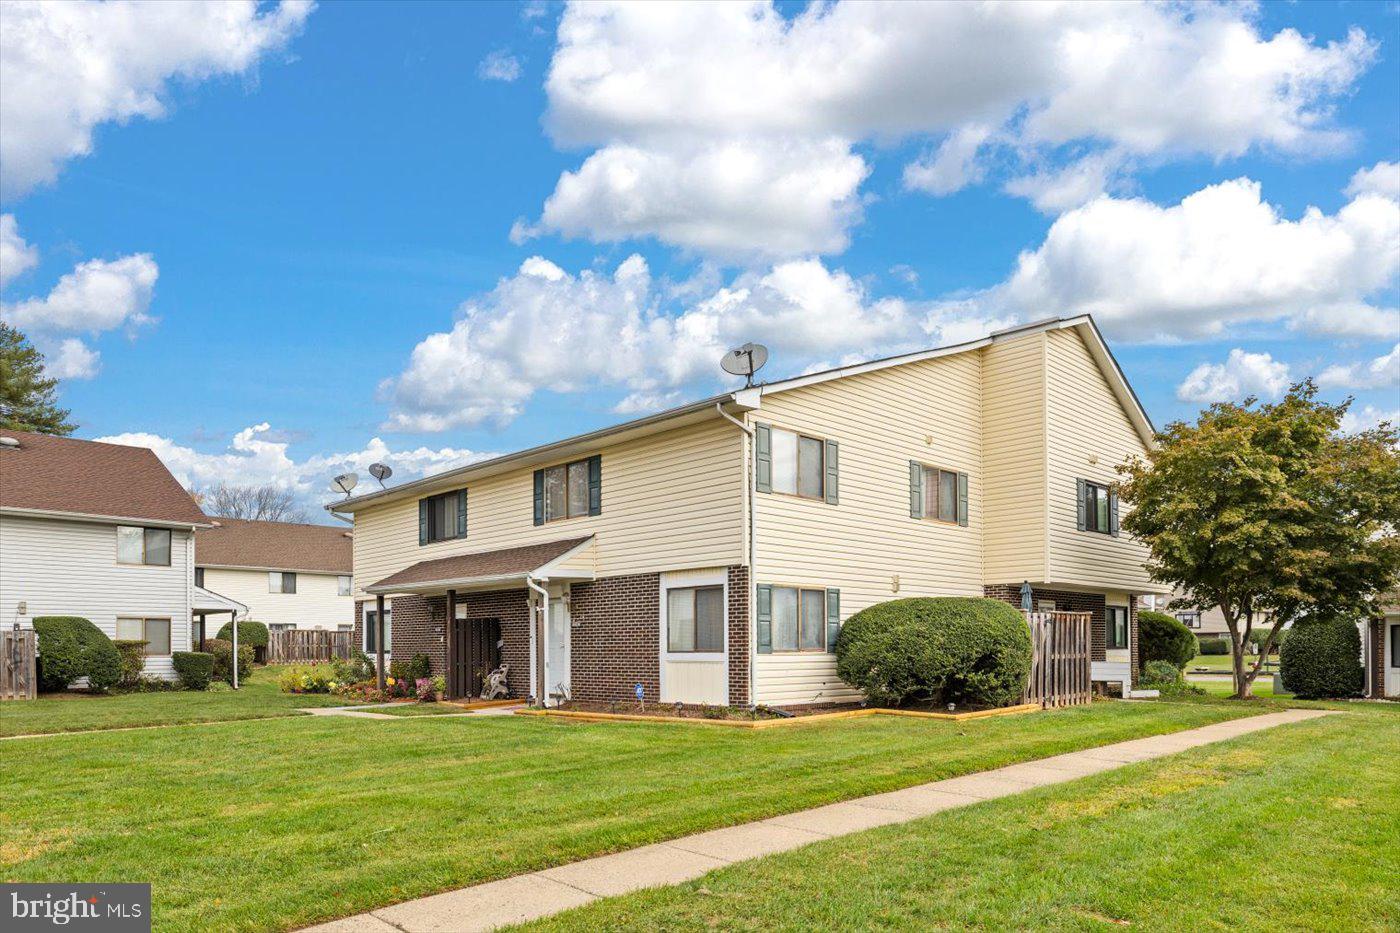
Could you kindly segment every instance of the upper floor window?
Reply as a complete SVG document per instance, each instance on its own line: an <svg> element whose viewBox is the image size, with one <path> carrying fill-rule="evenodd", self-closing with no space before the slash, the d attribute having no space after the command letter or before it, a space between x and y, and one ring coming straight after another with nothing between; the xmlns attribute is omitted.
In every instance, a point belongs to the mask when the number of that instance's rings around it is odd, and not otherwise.
<svg viewBox="0 0 1400 933"><path fill-rule="evenodd" d="M759 585L757 590L758 653L791 652L834 652L836 638L839 633L839 590L833 589Z"/></svg>
<svg viewBox="0 0 1400 933"><path fill-rule="evenodd" d="M352 577L349 575L337 575L337 596L347 596L351 595L352 589Z"/></svg>
<svg viewBox="0 0 1400 933"><path fill-rule="evenodd" d="M293 572L283 572L273 571L268 573L269 581L269 593L295 594L297 590L297 574Z"/></svg>
<svg viewBox="0 0 1400 933"><path fill-rule="evenodd" d="M534 524L539 525L546 522L601 513L601 456L595 456L534 471Z"/></svg>
<svg viewBox="0 0 1400 933"><path fill-rule="evenodd" d="M420 545L467 536L467 489L462 489L425 498L419 501L419 523Z"/></svg>
<svg viewBox="0 0 1400 933"><path fill-rule="evenodd" d="M205 568L200 567L196 567L194 571L194 585L203 588L205 584Z"/></svg>
<svg viewBox="0 0 1400 933"><path fill-rule="evenodd" d="M909 468L910 517L960 524L965 527L968 523L968 478L967 474L921 464L910 460Z"/></svg>
<svg viewBox="0 0 1400 933"><path fill-rule="evenodd" d="M838 504L838 443L832 440L823 439L759 423L755 429L755 487L758 491L786 494Z"/></svg>
<svg viewBox="0 0 1400 933"><path fill-rule="evenodd" d="M1116 490L1109 486L1091 481L1080 479L1077 483L1078 504L1077 509L1078 529L1117 536L1119 532L1118 515L1118 499Z"/></svg>
<svg viewBox="0 0 1400 933"><path fill-rule="evenodd" d="M171 545L172 533L170 529L148 528L132 526L117 526L117 560L119 564L171 566Z"/></svg>
<svg viewBox="0 0 1400 933"><path fill-rule="evenodd" d="M1199 629L1201 626L1200 613L1196 611L1184 611L1175 613L1176 619L1191 629Z"/></svg>
<svg viewBox="0 0 1400 933"><path fill-rule="evenodd" d="M1111 649L1128 649L1128 609L1124 607L1108 606L1106 610L1106 648Z"/></svg>

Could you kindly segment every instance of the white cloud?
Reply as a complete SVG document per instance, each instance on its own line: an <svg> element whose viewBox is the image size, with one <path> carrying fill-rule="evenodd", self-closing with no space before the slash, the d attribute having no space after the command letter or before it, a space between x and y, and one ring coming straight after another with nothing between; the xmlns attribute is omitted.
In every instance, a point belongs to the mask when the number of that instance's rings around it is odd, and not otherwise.
<svg viewBox="0 0 1400 933"><path fill-rule="evenodd" d="M1318 386L1361 389L1374 389L1400 386L1400 343L1397 343L1391 351L1366 363L1341 364L1330 366L1320 373L1317 380Z"/></svg>
<svg viewBox="0 0 1400 933"><path fill-rule="evenodd" d="M361 450L313 455L299 461L289 454L290 444L265 422L237 431L224 451L207 454L155 433L133 432L98 438L104 442L151 448L182 485L202 488L222 483L242 485L272 485L294 492L303 503L312 506L340 498L327 489L330 478L345 471L358 471L362 480L361 492L370 481L366 468L373 462L385 462L396 470L391 483L433 474L495 455L451 447L395 450L378 437L371 438Z"/></svg>
<svg viewBox="0 0 1400 933"><path fill-rule="evenodd" d="M65 161L91 153L94 129L102 123L125 123L134 118L158 119L166 113L165 92L172 79L198 80L247 73L267 53L283 48L299 32L312 7L310 0L286 0L276 7L265 7L252 0L141 3L118 0L102 3L61 3L12 0L3 4L3 28L0 35L0 194L15 198L39 184L53 182Z"/></svg>
<svg viewBox="0 0 1400 933"><path fill-rule="evenodd" d="M150 319L146 314L159 273L158 266L149 254L136 254L112 261L92 260L81 263L71 272L64 275L46 297L26 299L0 308L4 318L17 328L44 333L69 332L98 332L147 323Z"/></svg>
<svg viewBox="0 0 1400 933"><path fill-rule="evenodd" d="M1371 303L1393 286L1400 263L1400 209L1394 201L1372 195L1361 195L1330 215L1311 207L1293 221L1262 199L1259 184L1243 177L1205 188L1165 208L1145 200L1103 197L1057 218L1039 248L1023 252L1007 281L960 302L985 316L1094 314L1099 324L1118 340L1169 341L1218 337L1241 325L1280 322L1309 333L1393 338L1400 326L1400 310Z"/></svg>
<svg viewBox="0 0 1400 933"><path fill-rule="evenodd" d="M12 214L0 214L0 287L32 268L38 261L38 252L36 248L27 243L19 233L17 222Z"/></svg>
<svg viewBox="0 0 1400 933"><path fill-rule="evenodd" d="M1049 214L1057 214L1082 205L1104 194L1117 185L1126 167L1122 153L1112 150L1087 156L1063 166L1010 179L1004 186L1005 192L1029 199L1039 211Z"/></svg>
<svg viewBox="0 0 1400 933"><path fill-rule="evenodd" d="M1383 422L1388 422L1394 425L1400 425L1400 409L1386 410L1379 409L1371 405L1366 405L1359 410L1351 409L1341 419L1340 428L1343 433L1355 433L1376 427Z"/></svg>
<svg viewBox="0 0 1400 933"><path fill-rule="evenodd" d="M610 273L590 270L573 274L538 256L527 260L515 275L501 280L492 291L464 302L452 330L429 335L414 348L405 371L380 386L391 407L388 430L435 431L487 422L504 423L518 416L531 396L540 389L569 392L618 387L629 393L615 409L630 414L675 403L684 393L720 384L719 357L730 347L749 340L765 342L773 351L768 376L792 374L813 361L841 355L866 358L975 336L1006 323L893 298L872 298L861 283L813 258L779 263L766 272L746 272L723 284L702 273L707 290L689 282L676 287L655 283L643 258L633 254Z"/></svg>
<svg viewBox="0 0 1400 933"><path fill-rule="evenodd" d="M984 174L983 149L993 142L1014 159L1027 159L1051 179L1058 151L1085 142L1117 159L1203 154L1220 160L1261 148L1286 151L1335 151L1350 141L1333 123L1332 108L1376 57L1376 44L1357 29L1340 41L1319 44L1290 29L1265 36L1250 5L1117 4L821 3L785 19L769 2L676 4L571 3L559 23L557 48L547 76L548 126L559 145L596 147L614 168L628 152L626 183L595 184L582 202L600 208L596 230L587 214L574 214L569 228L605 240L649 235L682 246L670 210L680 189L693 209L686 227L712 227L703 241L772 252L761 231L729 209L723 177L709 171L702 153L727 147L742 149L771 164L749 170L758 178L792 177L783 155L820 142L848 152L857 143L916 137L944 138L941 149L908 167L909 186L946 194ZM831 253L844 247L849 235L830 236L833 216L849 229L861 216L840 208L859 197L857 183L813 187L795 209L814 229L794 240ZM577 185L582 171L564 174L559 186ZM566 229L546 215L543 229ZM714 212L707 209L711 189L718 195ZM1042 205L1066 200L1045 193Z"/></svg>
<svg viewBox="0 0 1400 933"><path fill-rule="evenodd" d="M86 346L82 341L76 338L68 338L51 346L41 343L40 348L45 357L45 371L48 376L61 379L90 379L96 376L100 369L100 354Z"/></svg>
<svg viewBox="0 0 1400 933"><path fill-rule="evenodd" d="M492 80L506 82L513 82L519 78L522 72L522 64L520 59L503 49L496 49L487 54L478 65L477 72L478 76L484 80Z"/></svg>
<svg viewBox="0 0 1400 933"><path fill-rule="evenodd" d="M1216 364L1202 364L1195 368L1177 388L1177 397L1183 401L1206 402L1237 400L1250 396L1266 398L1278 398L1290 385L1289 369L1285 363L1274 360L1269 353L1250 353L1237 348L1231 350L1225 362Z"/></svg>
<svg viewBox="0 0 1400 933"><path fill-rule="evenodd" d="M1345 192L1349 196L1376 195L1394 200L1400 200L1400 162L1391 162L1381 161L1372 167L1359 169L1354 173Z"/></svg>

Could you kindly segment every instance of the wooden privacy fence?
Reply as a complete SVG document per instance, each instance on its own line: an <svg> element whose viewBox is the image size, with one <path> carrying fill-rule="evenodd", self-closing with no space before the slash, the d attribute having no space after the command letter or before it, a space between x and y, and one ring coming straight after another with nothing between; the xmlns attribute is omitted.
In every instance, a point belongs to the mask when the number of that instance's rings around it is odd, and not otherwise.
<svg viewBox="0 0 1400 933"><path fill-rule="evenodd" d="M1025 616L1030 628L1033 650L1032 668L1025 693L1025 702L1039 702L1047 708L1086 704L1092 701L1091 672L1091 614L1086 612L1025 612Z"/></svg>
<svg viewBox="0 0 1400 933"><path fill-rule="evenodd" d="M327 661L335 659L349 659L354 635L352 631L306 630L291 630L270 632L267 657L270 664L298 662Z"/></svg>
<svg viewBox="0 0 1400 933"><path fill-rule="evenodd" d="M36 657L36 633L30 629L12 629L0 631L0 701L34 699L37 692Z"/></svg>

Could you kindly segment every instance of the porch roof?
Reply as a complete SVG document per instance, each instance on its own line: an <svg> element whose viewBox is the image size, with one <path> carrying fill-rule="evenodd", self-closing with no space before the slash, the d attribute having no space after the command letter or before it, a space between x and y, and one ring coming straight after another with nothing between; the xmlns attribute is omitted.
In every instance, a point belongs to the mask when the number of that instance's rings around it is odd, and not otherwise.
<svg viewBox="0 0 1400 933"><path fill-rule="evenodd" d="M593 579L593 571L561 566L566 561L593 544L594 535L421 561L364 588L366 592L373 594L404 593L437 593L452 589L462 590L489 587L497 588L514 583L523 586L527 576L543 579Z"/></svg>
<svg viewBox="0 0 1400 933"><path fill-rule="evenodd" d="M191 610L193 615L201 615L227 612L238 614L245 613L249 610L246 605L204 588L195 586L191 602Z"/></svg>

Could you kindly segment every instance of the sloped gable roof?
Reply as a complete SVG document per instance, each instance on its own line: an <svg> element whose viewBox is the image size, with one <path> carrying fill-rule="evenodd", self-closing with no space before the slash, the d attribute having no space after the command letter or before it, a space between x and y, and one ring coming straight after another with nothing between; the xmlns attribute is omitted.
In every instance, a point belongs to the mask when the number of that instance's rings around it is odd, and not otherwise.
<svg viewBox="0 0 1400 933"><path fill-rule="evenodd" d="M210 517L214 527L199 529L196 534L196 562L198 566L228 567L350 574L353 562L351 533L347 527Z"/></svg>

